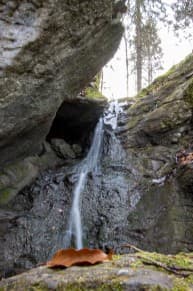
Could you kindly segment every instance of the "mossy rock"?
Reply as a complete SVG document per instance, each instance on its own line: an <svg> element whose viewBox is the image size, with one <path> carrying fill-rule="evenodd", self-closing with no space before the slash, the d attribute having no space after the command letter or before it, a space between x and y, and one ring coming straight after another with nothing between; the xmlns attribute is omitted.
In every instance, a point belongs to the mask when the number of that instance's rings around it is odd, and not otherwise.
<svg viewBox="0 0 193 291"><path fill-rule="evenodd" d="M192 79L189 86L188 87L185 92L185 99L188 103L189 104L190 104L193 109L193 77Z"/></svg>
<svg viewBox="0 0 193 291"><path fill-rule="evenodd" d="M0 291L13 290L18 290L22 291L26 290L41 291L52 290L85 291L90 290L101 291L148 290L162 290L185 291L192 290L192 269L193 264L192 253L188 254L181 254L174 256L167 256L160 254L140 251L135 254L132 254L117 256L112 261L94 266L72 267L64 270L60 269L56 270L50 269L46 267L40 267L14 277L0 281ZM174 266L179 268L179 275L172 272ZM182 276L184 270L191 270L187 277Z"/></svg>
<svg viewBox="0 0 193 291"><path fill-rule="evenodd" d="M101 93L99 87L100 89L100 78L101 74L99 72L93 79L93 80L90 84L90 85L85 88L85 97L89 99L93 99L97 98L96 99L100 98L101 99L106 99L106 97Z"/></svg>
<svg viewBox="0 0 193 291"><path fill-rule="evenodd" d="M14 198L17 193L17 190L12 188L5 188L1 190L0 197L0 205L5 205Z"/></svg>
<svg viewBox="0 0 193 291"><path fill-rule="evenodd" d="M158 91L161 89L163 90L164 87L169 85L170 86L174 84L172 81L173 79L178 80L182 79L185 76L189 77L189 72L191 73L192 68L193 64L193 54L190 54L183 60L179 63L171 67L167 72L162 75L158 77L147 87L141 90L137 96L135 97L140 98L141 98Z"/></svg>

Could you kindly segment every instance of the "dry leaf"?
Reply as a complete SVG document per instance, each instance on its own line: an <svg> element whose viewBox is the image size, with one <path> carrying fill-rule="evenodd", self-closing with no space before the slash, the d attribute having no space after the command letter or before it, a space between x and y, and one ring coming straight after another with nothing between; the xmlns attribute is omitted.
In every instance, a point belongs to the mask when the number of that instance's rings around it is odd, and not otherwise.
<svg viewBox="0 0 193 291"><path fill-rule="evenodd" d="M50 261L48 261L46 265L49 267L69 267L73 265L91 265L99 263L106 261L112 260L112 253L107 254L102 251L98 249L89 249L85 248L80 250L72 249L62 249L56 252Z"/></svg>
<svg viewBox="0 0 193 291"><path fill-rule="evenodd" d="M185 165L188 164L193 163L193 153L189 153L185 155L181 157L180 156L179 162L181 165Z"/></svg>
<svg viewBox="0 0 193 291"><path fill-rule="evenodd" d="M187 150L182 149L182 151L181 149L178 153L177 151L176 157L177 161L180 165L184 165L188 164L193 163L193 152L191 152Z"/></svg>

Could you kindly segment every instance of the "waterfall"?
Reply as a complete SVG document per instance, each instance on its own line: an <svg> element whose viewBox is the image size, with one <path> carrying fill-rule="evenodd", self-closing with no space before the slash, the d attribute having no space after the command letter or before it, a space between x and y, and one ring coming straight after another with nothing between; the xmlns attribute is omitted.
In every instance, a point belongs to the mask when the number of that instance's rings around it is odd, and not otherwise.
<svg viewBox="0 0 193 291"><path fill-rule="evenodd" d="M87 177L89 172L97 172L98 168L99 156L102 142L103 138L103 118L100 118L95 130L94 135L90 149L86 157L79 165L79 171L78 180L75 186L73 193L73 201L71 210L70 214L69 225L66 236L64 240L65 244L65 246L69 246L71 242L72 238L73 233L75 237L75 244L77 249L81 249L83 247L82 236L82 226L81 222L80 203L81 193L83 192L85 185L87 181Z"/></svg>
<svg viewBox="0 0 193 291"><path fill-rule="evenodd" d="M122 111L122 109L119 104L117 100L110 102L109 108L108 109L105 113L104 119L104 123L107 124L111 125L112 129L115 130L117 126L118 117L119 115Z"/></svg>
<svg viewBox="0 0 193 291"><path fill-rule="evenodd" d="M111 125L112 129L116 129L118 116L122 110L117 101L114 101L110 103L108 110L104 114L104 119L100 118L98 123L95 129L94 135L90 149L86 157L78 166L78 179L73 191L73 199L71 211L70 210L69 226L64 239L64 243L65 247L69 247L71 244L73 235L75 238L75 245L77 249L83 248L82 230L81 215L80 206L81 198L81 194L84 190L87 181L88 173L98 172L99 156L101 151L101 147L103 139L103 135L104 131L103 127L103 123Z"/></svg>

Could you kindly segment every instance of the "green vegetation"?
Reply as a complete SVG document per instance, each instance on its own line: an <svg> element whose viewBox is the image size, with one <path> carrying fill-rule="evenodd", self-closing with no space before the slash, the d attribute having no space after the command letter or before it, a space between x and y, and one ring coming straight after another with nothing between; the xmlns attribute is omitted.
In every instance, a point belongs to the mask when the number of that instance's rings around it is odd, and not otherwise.
<svg viewBox="0 0 193 291"><path fill-rule="evenodd" d="M83 284L77 285L77 283L66 285L68 286L65 286L65 290L67 291L88 291L86 290L95 291L122 291L123 289L120 283L116 281L112 281L112 282L103 283L101 286L96 288L95 286L95 282L92 283L92 286L89 285L91 284L85 285ZM57 289L60 290L64 290L64 289Z"/></svg>
<svg viewBox="0 0 193 291"><path fill-rule="evenodd" d="M64 270L49 270L50 279L55 283L55 290L60 291L64 290L71 291L85 291L89 290L104 291L118 291L127 290L127 283L129 285L130 275L117 276L117 270L126 266L131 272L131 276L135 276L135 271L140 276L139 274L143 275L147 269L154 271L156 271L164 273L163 278L166 278L166 282L170 282L172 288L168 289L164 288L162 282L153 282L144 286L144 290L159 291L163 290L180 291L187 291L192 290L193 282L193 253L180 253L176 255L166 255L153 252L148 252L140 250L132 246L137 252L133 254L123 255L113 255L113 261L107 263L90 267L86 267L80 271L81 270L74 270L66 276ZM30 285L29 290L34 291L45 291L50 290L49 282L43 279L43 281L39 281L39 274L37 270L34 276L37 277L37 283ZM24 277L10 284L10 290L19 290L26 287L28 281L28 277ZM139 281L140 287L143 288L143 280ZM0 290L7 290L7 285L3 286ZM46 267L45 270L47 272Z"/></svg>
<svg viewBox="0 0 193 291"><path fill-rule="evenodd" d="M165 264L167 267L171 267L171 268L175 266L177 268L185 268L193 269L193 253L187 253L189 254L184 253L180 253L176 255L166 255L154 252L147 252L144 251L137 253L136 256L139 257L140 262L142 262L146 260L158 262Z"/></svg>
<svg viewBox="0 0 193 291"><path fill-rule="evenodd" d="M94 77L93 82L90 83L90 86L86 87L85 90L85 97L90 98L107 98L99 91L100 83L100 74L98 74Z"/></svg>
<svg viewBox="0 0 193 291"><path fill-rule="evenodd" d="M30 290L31 291L47 291L50 289L48 288L40 283L41 284L36 284L31 287Z"/></svg>
<svg viewBox="0 0 193 291"><path fill-rule="evenodd" d="M193 79L192 81L188 87L185 93L185 99L191 106L192 108L193 106Z"/></svg>
<svg viewBox="0 0 193 291"><path fill-rule="evenodd" d="M15 195L13 194L15 194L14 191L15 193L14 189L10 188L4 188L6 189L2 189L0 195L0 205L4 205L8 203Z"/></svg>
<svg viewBox="0 0 193 291"><path fill-rule="evenodd" d="M180 253L176 255L166 255L153 252L149 252L141 251L135 254L137 260L134 261L131 265L131 267L136 269L144 266L144 265L155 270L163 271L171 275L171 274L176 276L173 276L173 286L172 291L186 291L193 290L189 287L193 284L193 253Z"/></svg>
<svg viewBox="0 0 193 291"><path fill-rule="evenodd" d="M139 98L143 98L143 97L148 95L149 94L156 93L161 87L162 89L166 86L171 84L173 78L175 78L175 79L179 76L181 76L186 73L188 74L188 71L191 70L193 63L193 55L191 54L179 63L171 67L167 72L160 76L155 79L150 85L143 89L139 92L136 97ZM175 76L172 76L172 74L175 74Z"/></svg>
<svg viewBox="0 0 193 291"><path fill-rule="evenodd" d="M101 92L99 92L97 88L93 87L87 87L85 90L85 97L92 98L105 98L105 96L103 96Z"/></svg>

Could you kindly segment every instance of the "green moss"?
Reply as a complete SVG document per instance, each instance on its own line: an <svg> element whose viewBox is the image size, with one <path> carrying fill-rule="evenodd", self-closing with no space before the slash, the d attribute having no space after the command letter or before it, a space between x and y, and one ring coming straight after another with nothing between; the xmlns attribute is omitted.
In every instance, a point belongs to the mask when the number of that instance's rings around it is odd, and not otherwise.
<svg viewBox="0 0 193 291"><path fill-rule="evenodd" d="M65 288L66 291L88 291L86 290L93 291L122 291L123 289L120 283L121 282L116 281L112 281L110 282L104 283L102 284L98 287L96 287L97 283L93 282L92 285L88 283L88 285L75 283L71 284L68 284ZM62 286L61 289L59 287L58 291L60 290L64 290Z"/></svg>
<svg viewBox="0 0 193 291"><path fill-rule="evenodd" d="M99 291L122 291L123 289L120 283L120 282L113 280L115 281L113 281L110 283L105 283L100 286L95 290Z"/></svg>
<svg viewBox="0 0 193 291"><path fill-rule="evenodd" d="M117 254L115 255L113 255L113 261L116 260L120 260L121 256L122 255Z"/></svg>
<svg viewBox="0 0 193 291"><path fill-rule="evenodd" d="M30 287L29 291L47 291L50 289L40 284L36 284L36 285Z"/></svg>
<svg viewBox="0 0 193 291"><path fill-rule="evenodd" d="M138 116L134 116L127 124L127 128L130 129L134 128L138 123L140 121L140 117Z"/></svg>
<svg viewBox="0 0 193 291"><path fill-rule="evenodd" d="M136 269L143 266L143 264L141 260L139 259L137 260L136 260L131 263L131 267L135 269Z"/></svg>
<svg viewBox="0 0 193 291"><path fill-rule="evenodd" d="M158 262L158 267L154 264L147 266L146 264L146 267L153 269L159 270L173 275L173 280L174 284L172 289L170 290L175 291L186 291L193 290L189 287L193 284L193 274L187 277L181 277L174 274L159 266L159 263L163 264L164 266L172 268L174 266L178 268L180 273L180 268L188 270L192 270L193 268L193 253L180 253L176 255L166 255L153 252L144 252L142 251L135 254L136 258L137 258L131 265L132 268L136 269L143 266L143 261L152 262ZM159 289L154 289L157 290L161 290ZM181 272L185 272L184 270Z"/></svg>
<svg viewBox="0 0 193 291"><path fill-rule="evenodd" d="M166 255L153 252L141 252L137 254L139 255L141 259L145 259L159 262L164 264L169 267L176 266L174 267L185 268L193 268L193 259L189 257L193 256L193 253L189 253L189 256L185 255L184 253L180 253L176 255Z"/></svg>
<svg viewBox="0 0 193 291"><path fill-rule="evenodd" d="M171 118L167 118L169 119L161 120L160 123L160 129L171 129L175 127L176 127L176 121Z"/></svg>
<svg viewBox="0 0 193 291"><path fill-rule="evenodd" d="M85 96L89 98L105 98L103 94L102 96L102 93L98 91L99 90L93 87L87 87L85 90Z"/></svg>
<svg viewBox="0 0 193 291"><path fill-rule="evenodd" d="M190 54L183 60L178 64L171 67L167 72L162 75L158 77L148 86L140 91L136 97L137 98L142 98L150 94L154 94L155 93L160 89L164 90L171 86L172 84L173 86L173 80L171 79L175 79L174 81L176 82L176 78L178 78L184 74L188 73L191 68L192 70L193 62L193 55L191 54Z"/></svg>
<svg viewBox="0 0 193 291"><path fill-rule="evenodd" d="M79 286L76 285L78 284L70 284L66 286L65 289L67 291L84 291L85 289L84 285L83 287Z"/></svg>
<svg viewBox="0 0 193 291"><path fill-rule="evenodd" d="M174 287L173 285L172 291L189 291L191 290L188 283L183 279L185 278L175 278L174 283Z"/></svg>
<svg viewBox="0 0 193 291"><path fill-rule="evenodd" d="M101 75L102 74L98 73L95 78L96 89L97 88L99 91L100 83Z"/></svg>
<svg viewBox="0 0 193 291"><path fill-rule="evenodd" d="M186 90L185 93L184 97L187 103L188 102L191 106L192 108L193 106L193 79L192 81Z"/></svg>
<svg viewBox="0 0 193 291"><path fill-rule="evenodd" d="M14 189L10 188L5 188L1 190L0 191L0 205L4 205L8 203L15 195L15 193Z"/></svg>
<svg viewBox="0 0 193 291"><path fill-rule="evenodd" d="M93 80L92 85L93 86L86 87L85 90L85 97L92 98L105 98L105 96L99 91L100 83L100 73L96 75Z"/></svg>
<svg viewBox="0 0 193 291"><path fill-rule="evenodd" d="M191 275L187 277L189 278L186 278L186 282L192 286L193 286L193 274Z"/></svg>
<svg viewBox="0 0 193 291"><path fill-rule="evenodd" d="M149 95L152 89L152 85L147 86L149 87L144 88L137 94L136 98L142 98L148 95L148 93Z"/></svg>

